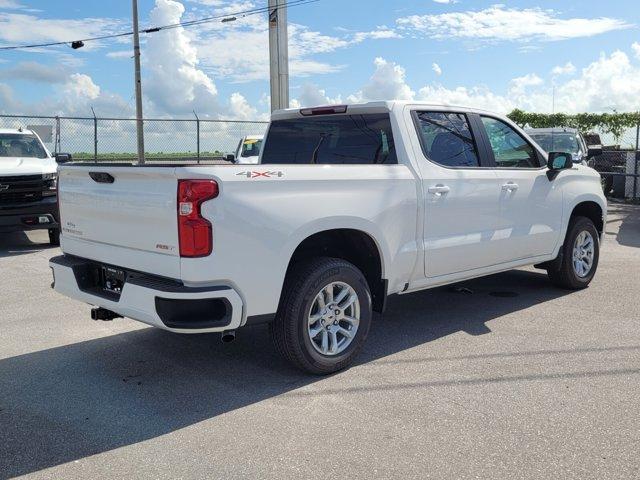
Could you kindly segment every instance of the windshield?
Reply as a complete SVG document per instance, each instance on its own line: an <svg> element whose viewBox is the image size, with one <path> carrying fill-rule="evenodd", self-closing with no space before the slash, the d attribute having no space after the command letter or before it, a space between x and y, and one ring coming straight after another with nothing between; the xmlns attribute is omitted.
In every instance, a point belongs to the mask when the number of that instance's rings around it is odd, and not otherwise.
<svg viewBox="0 0 640 480"><path fill-rule="evenodd" d="M259 156L260 151L262 143L262 139L246 139L243 143L242 148L241 157L254 157Z"/></svg>
<svg viewBox="0 0 640 480"><path fill-rule="evenodd" d="M19 157L42 158L47 158L47 153L35 135L13 134L0 134L0 157Z"/></svg>
<svg viewBox="0 0 640 480"><path fill-rule="evenodd" d="M575 154L575 153L579 153L579 143L576 135L571 133L534 133L529 135L547 152L563 152Z"/></svg>

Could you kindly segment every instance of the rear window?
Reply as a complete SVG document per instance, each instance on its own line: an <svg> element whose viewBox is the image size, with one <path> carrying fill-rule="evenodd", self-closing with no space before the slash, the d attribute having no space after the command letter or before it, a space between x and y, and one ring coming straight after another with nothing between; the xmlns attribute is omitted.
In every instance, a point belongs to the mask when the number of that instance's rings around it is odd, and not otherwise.
<svg viewBox="0 0 640 480"><path fill-rule="evenodd" d="M261 164L397 164L394 141L388 114L367 114L363 115L322 116L274 121L270 127L262 156Z"/></svg>

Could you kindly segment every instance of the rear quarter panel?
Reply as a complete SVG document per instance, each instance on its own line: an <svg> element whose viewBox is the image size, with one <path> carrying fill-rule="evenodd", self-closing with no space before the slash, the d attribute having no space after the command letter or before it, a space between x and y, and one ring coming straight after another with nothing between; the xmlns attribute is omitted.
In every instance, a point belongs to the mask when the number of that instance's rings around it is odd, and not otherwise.
<svg viewBox="0 0 640 480"><path fill-rule="evenodd" d="M389 292L400 290L415 266L417 246L416 237L417 196L415 179L409 168L403 165L259 165L219 167L208 172L206 167L178 168L176 172L179 178L215 178L220 184L220 196L202 205L202 213L213 225L214 247L212 255L205 258L181 260L182 280L188 285L211 284L211 279L234 286L243 298L247 316L272 313L276 311L285 275L291 256L299 244L310 235L327 230L345 228L361 230L371 236L377 245L382 259L384 278L389 279Z"/></svg>

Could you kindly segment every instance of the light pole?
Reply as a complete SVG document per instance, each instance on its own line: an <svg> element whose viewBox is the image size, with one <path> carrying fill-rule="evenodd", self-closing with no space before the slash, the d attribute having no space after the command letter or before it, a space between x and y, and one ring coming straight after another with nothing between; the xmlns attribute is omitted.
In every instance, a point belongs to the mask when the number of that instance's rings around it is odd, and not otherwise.
<svg viewBox="0 0 640 480"><path fill-rule="evenodd" d="M142 99L141 69L140 54L139 25L138 16L138 9L137 0L132 0L133 16L133 29L135 76L136 115L137 137L138 164L145 164L144 134L143 114Z"/></svg>
<svg viewBox="0 0 640 480"><path fill-rule="evenodd" d="M286 0L269 0L268 4L269 8L269 43L270 59L271 111L287 108L289 107L289 80L288 57L288 41Z"/></svg>

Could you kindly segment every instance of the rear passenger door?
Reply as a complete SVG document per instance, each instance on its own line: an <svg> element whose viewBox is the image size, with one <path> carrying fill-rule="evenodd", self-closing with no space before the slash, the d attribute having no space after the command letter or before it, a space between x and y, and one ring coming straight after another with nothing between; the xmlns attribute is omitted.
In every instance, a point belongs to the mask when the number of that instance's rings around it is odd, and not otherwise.
<svg viewBox="0 0 640 480"><path fill-rule="evenodd" d="M413 123L418 136L421 152L417 153L423 183L424 201L424 225L425 275L429 278L448 276L463 276L465 272L493 265L500 262L501 254L494 237L502 222L498 214L500 191L495 172L486 156L486 148L481 137L475 135L480 121L478 115L453 111L425 110L412 111Z"/></svg>
<svg viewBox="0 0 640 480"><path fill-rule="evenodd" d="M500 185L499 211L503 261L509 261L536 257L551 254L561 234L562 220L562 193L558 182L550 182L546 175L546 160L518 130L501 119L482 114L480 118L483 128L484 143L490 146L489 153L491 162L495 164L495 172Z"/></svg>

